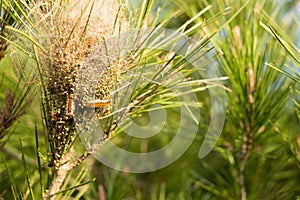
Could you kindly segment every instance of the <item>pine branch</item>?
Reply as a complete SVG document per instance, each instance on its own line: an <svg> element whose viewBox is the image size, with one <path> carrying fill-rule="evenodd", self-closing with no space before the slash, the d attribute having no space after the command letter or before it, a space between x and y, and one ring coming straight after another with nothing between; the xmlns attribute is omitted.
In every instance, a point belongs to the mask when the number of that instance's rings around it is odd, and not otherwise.
<svg viewBox="0 0 300 200"><path fill-rule="evenodd" d="M94 152L98 150L104 143L108 141L111 137L105 134L105 135L98 140L92 147L87 150L79 157L74 161L72 162L69 161L72 159L73 155L71 151L69 151L67 155L64 156L63 160L67 160L68 161L64 164L58 167L58 168L55 172L55 177L52 181L50 186L46 194L43 198L45 200L54 200L57 193L59 193L61 187L68 173L83 162L86 158Z"/></svg>

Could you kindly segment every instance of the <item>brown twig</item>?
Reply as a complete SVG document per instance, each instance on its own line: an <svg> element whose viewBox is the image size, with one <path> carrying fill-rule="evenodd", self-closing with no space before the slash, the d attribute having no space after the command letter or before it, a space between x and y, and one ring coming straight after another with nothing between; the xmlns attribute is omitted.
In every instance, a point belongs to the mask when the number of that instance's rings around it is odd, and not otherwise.
<svg viewBox="0 0 300 200"><path fill-rule="evenodd" d="M59 167L58 168L55 173L55 177L52 181L50 186L46 194L43 198L45 200L53 200L55 199L55 195L59 192L62 185L68 173L76 167L85 160L88 156L94 152L106 142L111 138L108 134L106 134L98 140L92 147L88 149L79 157L74 161L72 162L67 162ZM70 161L73 155L71 151L70 151L64 156L64 160L66 160ZM111 130L114 131L114 128Z"/></svg>
<svg viewBox="0 0 300 200"><path fill-rule="evenodd" d="M250 116L247 122L245 131L243 132L242 141L242 147L239 165L238 170L239 175L238 179L240 188L240 199L243 200L247 200L247 195L245 181L244 172L245 174L245 166L247 161L251 154L251 150L253 146L253 130L254 112L253 110L254 98L253 94L255 89L255 85L253 68L251 64L249 64L248 68L249 88L249 94L248 99L249 97Z"/></svg>

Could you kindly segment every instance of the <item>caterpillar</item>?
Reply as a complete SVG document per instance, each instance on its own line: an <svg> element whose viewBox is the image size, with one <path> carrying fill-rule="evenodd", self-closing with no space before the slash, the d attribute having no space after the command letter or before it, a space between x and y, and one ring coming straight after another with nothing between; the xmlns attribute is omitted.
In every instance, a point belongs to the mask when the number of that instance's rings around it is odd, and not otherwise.
<svg viewBox="0 0 300 200"><path fill-rule="evenodd" d="M111 104L111 100L109 99L99 100L101 99L98 99L90 101L86 104L87 107L96 108L103 107L108 105Z"/></svg>

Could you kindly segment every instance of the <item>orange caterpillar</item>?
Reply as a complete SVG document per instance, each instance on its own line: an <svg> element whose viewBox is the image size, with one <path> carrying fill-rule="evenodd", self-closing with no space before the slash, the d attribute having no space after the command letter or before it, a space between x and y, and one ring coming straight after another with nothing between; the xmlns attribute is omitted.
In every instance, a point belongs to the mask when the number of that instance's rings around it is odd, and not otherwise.
<svg viewBox="0 0 300 200"><path fill-rule="evenodd" d="M67 115L72 116L74 113L74 111L75 107L74 109L73 99L72 98L68 98L67 101Z"/></svg>
<svg viewBox="0 0 300 200"><path fill-rule="evenodd" d="M90 101L85 105L88 107L97 108L106 106L110 104L111 104L111 100L109 99L99 100L101 99L98 99Z"/></svg>

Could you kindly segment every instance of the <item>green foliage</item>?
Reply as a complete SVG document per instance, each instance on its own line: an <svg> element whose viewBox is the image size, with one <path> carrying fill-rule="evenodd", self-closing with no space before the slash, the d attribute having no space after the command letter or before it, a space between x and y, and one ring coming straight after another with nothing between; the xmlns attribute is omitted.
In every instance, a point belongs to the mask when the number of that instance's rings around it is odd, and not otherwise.
<svg viewBox="0 0 300 200"><path fill-rule="evenodd" d="M196 52L201 52L201 64L197 67L202 69L206 66L216 67L222 72L221 76L208 79L199 73L181 56L156 49L137 49L113 60L120 49L109 49L109 34L93 43L88 35L89 29L96 31L93 12L97 1L91 1L83 6L81 11L74 14L74 19L68 13L73 1L10 1L2 0L0 6L0 68L4 78L0 83L1 114L0 135L1 152L0 177L0 198L9 199L51 199L47 190L62 173L63 181L58 190L54 192L56 199L239 199L297 199L300 195L300 138L299 125L300 117L299 88L300 78L299 73L300 55L296 45L297 40L296 36L297 26L294 21L283 20L291 13L292 1L278 7L278 1L195 1L163 1L143 0L139 3L130 1L125 14L129 23L123 25L121 8L105 33L112 32L118 33L128 28L156 27L146 39L149 43L160 33L158 28L168 28L191 38L199 43L196 49L190 51L189 57L193 57ZM152 172L137 174L116 171L105 166L89 155L73 131L73 124L68 124L68 134L59 135L59 126L65 114L59 112L68 108L69 93L72 89L73 73L78 67L83 59L100 44L104 44L109 66L119 65L127 67L117 75L112 67L103 83L99 96L105 97L107 90L113 90L119 81L129 81L134 73L153 81L134 88L131 92L127 91L131 104L120 109L129 112L113 112L106 108L97 109L107 135L113 134L113 138L105 137L118 146L133 152L154 151L168 144L174 136L174 132L179 126L181 103L168 88L193 88L189 91L178 93L179 97L195 92L199 101L196 105L186 100L185 106L201 108L201 118L198 133L189 149L177 160L165 168ZM219 87L221 82L226 91L226 121L222 134L212 152L200 160L197 155L204 139L211 117L209 87ZM119 120L126 125L128 116L132 117L137 124L144 125L149 123L148 113L165 108L169 121L160 134L148 139L137 139L123 134L122 129L115 128L114 121ZM161 48L171 46L183 38L174 36L154 44ZM180 71L188 81L184 82L175 75ZM69 171L62 171L69 164L74 164ZM110 150L104 148L102 154L109 154ZM158 108L152 106L157 104L163 105ZM71 155L70 161L63 160ZM104 112L112 112L105 117ZM198 119L191 114L189 118ZM64 87L57 88L58 83ZM61 145L63 150L57 151ZM112 79L116 75L116 80Z"/></svg>
<svg viewBox="0 0 300 200"><path fill-rule="evenodd" d="M286 78L269 67L276 63L277 69L282 69L289 61L286 54L279 45L262 26L266 13L272 11L272 18L277 19L284 16L284 12L275 8L275 3L248 1L247 5L240 14L235 17L212 41L223 53L219 58L220 67L229 78L228 87L232 90L227 94L228 108L225 127L215 151L221 155L220 165L212 168L212 161L208 162L202 161L202 165L206 169L203 173L200 169L196 178L198 187L220 197L227 199L261 199L269 198L274 199L281 198L292 199L296 197L299 191L294 185L299 185L299 153L295 153L299 147L297 141L299 137L299 122L294 118L295 114L289 111L288 100L291 96L290 89L294 84ZM225 23L235 11L245 4L234 4L227 0L226 5L218 4L218 10L223 10L232 5L229 15L226 15L222 21L217 21L216 26ZM291 26L283 23L279 25L292 33L296 30ZM293 52L294 59L296 54L292 48L285 49L289 52ZM188 15L192 13L192 9L186 5ZM290 40L295 39L290 34ZM214 32L213 28L209 32ZM290 130L290 126L295 127ZM206 172L211 169L211 173Z"/></svg>

